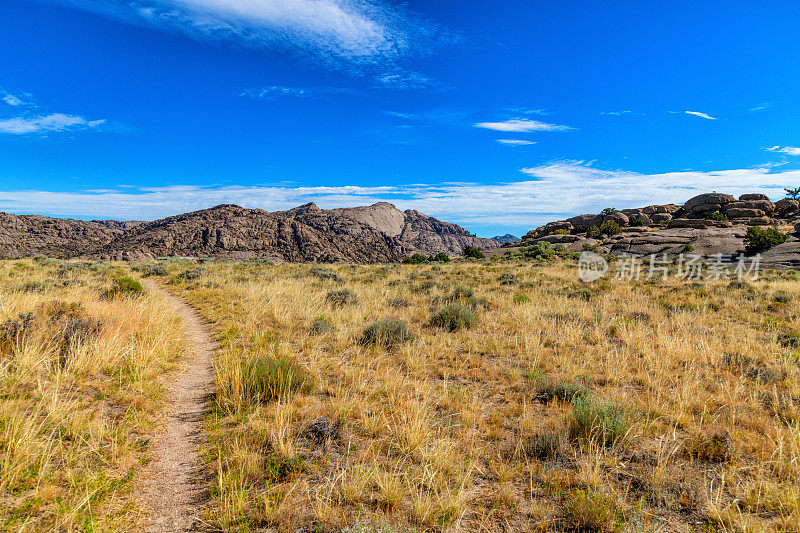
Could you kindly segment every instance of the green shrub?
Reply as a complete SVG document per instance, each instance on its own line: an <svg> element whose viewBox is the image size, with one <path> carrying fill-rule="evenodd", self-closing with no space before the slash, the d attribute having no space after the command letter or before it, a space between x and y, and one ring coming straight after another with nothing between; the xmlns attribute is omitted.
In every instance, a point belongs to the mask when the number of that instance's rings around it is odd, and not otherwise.
<svg viewBox="0 0 800 533"><path fill-rule="evenodd" d="M365 328L359 341L360 345L376 345L391 349L414 340L415 336L404 321L396 319L386 319L381 321L377 321Z"/></svg>
<svg viewBox="0 0 800 533"><path fill-rule="evenodd" d="M467 329L471 328L477 324L477 319L472 311L464 305L458 303L454 303L446 306L433 314L429 321L429 325L447 330L452 332L461 329Z"/></svg>
<svg viewBox="0 0 800 533"><path fill-rule="evenodd" d="M304 464L301 458L297 456L291 458L275 453L273 453L266 456L264 463L263 472L267 481L274 483L281 483L290 479L293 474L300 473L305 469Z"/></svg>
<svg viewBox="0 0 800 533"><path fill-rule="evenodd" d="M473 246L468 245L464 247L463 252L464 257L469 258L478 259L482 259L485 257L482 251L478 248Z"/></svg>
<svg viewBox="0 0 800 533"><path fill-rule="evenodd" d="M178 275L181 279L188 281L199 279L205 275L207 270L205 267L199 266L194 268L185 270Z"/></svg>
<svg viewBox="0 0 800 533"><path fill-rule="evenodd" d="M320 335L332 332L335 330L335 327L326 320L327 319L322 318L314 321L309 331L310 335Z"/></svg>
<svg viewBox="0 0 800 533"><path fill-rule="evenodd" d="M600 232L605 235L609 236L613 236L618 234L621 232L621 228L619 224L611 220L607 220L602 222L599 228Z"/></svg>
<svg viewBox="0 0 800 533"><path fill-rule="evenodd" d="M752 226L747 229L744 239L745 247L745 252L749 254L754 254L768 249L776 245L784 243L787 239L788 235L784 234L773 228L764 229L756 226Z"/></svg>
<svg viewBox="0 0 800 533"><path fill-rule="evenodd" d="M275 357L264 356L242 362L242 372L246 397L254 401L264 403L297 393L308 394L314 390L315 382L314 378L309 372L299 365L294 357L282 356Z"/></svg>
<svg viewBox="0 0 800 533"><path fill-rule="evenodd" d="M623 519L613 500L601 492L590 489L586 490L576 489L569 493L564 502L561 515L561 529L568 531L587 531L605 533L611 533L619 530Z"/></svg>
<svg viewBox="0 0 800 533"><path fill-rule="evenodd" d="M427 263L429 260L429 258L419 253L416 253L411 256L404 258L401 263L408 264L416 264Z"/></svg>
<svg viewBox="0 0 800 533"><path fill-rule="evenodd" d="M140 282L129 277L122 276L113 279L112 286L105 294L105 297L110 298L118 296L138 296L142 294L144 290Z"/></svg>
<svg viewBox="0 0 800 533"><path fill-rule="evenodd" d="M789 348L795 348L800 347L800 334L793 332L787 332L779 335L777 341L783 346Z"/></svg>
<svg viewBox="0 0 800 533"><path fill-rule="evenodd" d="M605 445L611 444L624 437L630 425L629 417L626 411L616 404L603 401L591 396L577 396L572 401L572 417L570 430L573 438L595 440Z"/></svg>
<svg viewBox="0 0 800 533"><path fill-rule="evenodd" d="M309 274L315 277L321 281L331 281L337 283L341 283L345 281L339 274L332 270L328 268L318 267L313 267L309 270Z"/></svg>
<svg viewBox="0 0 800 533"><path fill-rule="evenodd" d="M515 304L522 304L530 302L530 298L527 296L523 294L516 294L513 300Z"/></svg>
<svg viewBox="0 0 800 533"><path fill-rule="evenodd" d="M450 258L446 253L440 252L435 255L430 256L428 259L432 262L437 262L446 263L450 261Z"/></svg>
<svg viewBox="0 0 800 533"><path fill-rule="evenodd" d="M782 291L777 293L773 296L773 301L777 303L788 303L792 300L792 296L789 294L785 292Z"/></svg>
<svg viewBox="0 0 800 533"><path fill-rule="evenodd" d="M608 216L619 212L619 210L612 207L610 207L602 210L600 214L603 216Z"/></svg>
<svg viewBox="0 0 800 533"><path fill-rule="evenodd" d="M325 301L334 307L343 307L358 304L358 299L356 293L350 289L344 288L346 289L332 290L327 293Z"/></svg>
<svg viewBox="0 0 800 533"><path fill-rule="evenodd" d="M724 214L717 211L704 217L704 219L708 220L721 221L727 221L728 219L727 215Z"/></svg>
<svg viewBox="0 0 800 533"><path fill-rule="evenodd" d="M515 275L510 273L504 273L499 277L498 281L499 281L501 285L512 285L517 283L517 279Z"/></svg>

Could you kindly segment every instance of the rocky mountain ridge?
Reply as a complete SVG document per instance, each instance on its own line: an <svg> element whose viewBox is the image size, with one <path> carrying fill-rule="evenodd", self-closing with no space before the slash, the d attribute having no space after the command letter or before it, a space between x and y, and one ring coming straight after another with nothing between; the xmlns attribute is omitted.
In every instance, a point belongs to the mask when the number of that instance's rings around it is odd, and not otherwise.
<svg viewBox="0 0 800 533"><path fill-rule="evenodd" d="M258 257L289 261L350 262L383 262L396 261L417 252L428 254L441 252L458 255L466 244L486 249L500 246L496 241L476 237L459 226L441 221L413 210L401 211L391 204L383 202L371 206L324 210L312 203L285 211L271 212L232 205L224 205L149 222L85 221L34 216L20 216L0 213L0 258L14 258L40 254L61 258L76 257L111 259L138 259L173 256L252 258Z"/></svg>

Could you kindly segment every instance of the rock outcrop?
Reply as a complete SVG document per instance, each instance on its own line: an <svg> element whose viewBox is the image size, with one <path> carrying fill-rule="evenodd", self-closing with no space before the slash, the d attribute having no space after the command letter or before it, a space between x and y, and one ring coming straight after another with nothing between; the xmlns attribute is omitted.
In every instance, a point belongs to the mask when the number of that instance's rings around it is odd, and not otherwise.
<svg viewBox="0 0 800 533"><path fill-rule="evenodd" d="M428 255L442 252L450 254L460 254L465 246L469 245L488 250L501 244L491 239L479 238L455 224L444 222L414 210L401 211L388 202L380 202L369 206L350 208L341 208L330 211L367 225L387 235L398 238L408 248Z"/></svg>
<svg viewBox="0 0 800 533"><path fill-rule="evenodd" d="M415 253L433 254L443 252L453 255L461 252L464 246L471 245L486 249L500 246L496 241L476 237L457 225L444 222L415 211L401 211L390 204L382 203L360 208L324 210L311 203L287 211L275 212L225 205L150 222L84 221L33 216L0 215L0 258L15 258L39 254L62 258L81 257L122 260L171 256L249 258L261 257L287 261L350 262L392 262Z"/></svg>
<svg viewBox="0 0 800 533"><path fill-rule="evenodd" d="M800 201L786 198L774 203L764 194L744 194L737 198L727 194L713 192L695 196L680 206L674 204L656 205L601 214L585 214L546 224L529 232L523 237L523 241L532 242L544 241L562 245L569 250L578 251L589 248L615 255L632 254L636 255L692 253L707 256L719 254L735 255L743 251L747 226L786 226L800 222ZM767 267L784 268L800 268L800 238L791 235L784 244L774 246L762 255L762 264ZM603 232L603 223L614 222L619 230ZM793 232L800 235L800 223Z"/></svg>

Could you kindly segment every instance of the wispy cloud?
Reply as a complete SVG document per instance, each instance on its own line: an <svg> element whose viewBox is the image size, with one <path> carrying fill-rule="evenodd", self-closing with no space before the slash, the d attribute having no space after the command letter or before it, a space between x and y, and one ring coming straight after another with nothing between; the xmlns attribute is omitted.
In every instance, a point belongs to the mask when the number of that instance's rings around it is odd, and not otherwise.
<svg viewBox="0 0 800 533"><path fill-rule="evenodd" d="M686 114L693 115L699 117L710 120L717 120L717 118L702 112L687 110L683 112Z"/></svg>
<svg viewBox="0 0 800 533"><path fill-rule="evenodd" d="M327 95L342 94L357 94L356 90L346 88L334 87L298 87L276 86L261 86L244 89L240 94L241 96L259 100L274 100L286 97L295 98L315 98Z"/></svg>
<svg viewBox="0 0 800 533"><path fill-rule="evenodd" d="M597 212L606 207L624 208L671 202L680 203L697 194L714 190L736 195L755 192L778 198L783 197L783 187L800 181L800 170L777 171L770 168L742 169L703 172L687 171L652 174L598 168L582 161L561 161L522 169L527 180L497 183L442 183L372 187L350 186L322 187L257 186L247 187L198 187L188 186L127 189L107 192L0 191L0 210L21 213L45 213L54 215L99 218L153 219L224 203L231 203L274 211L313 201L325 208L371 204L378 201L390 201L402 209L413 209L476 229L483 227L495 229L499 225L530 228L558 219L581 213Z"/></svg>
<svg viewBox="0 0 800 533"><path fill-rule="evenodd" d="M574 129L568 126L545 123L540 121L524 119L513 119L500 122L482 122L474 124L475 127L505 132L516 132L520 133L538 131L564 131Z"/></svg>
<svg viewBox="0 0 800 533"><path fill-rule="evenodd" d="M599 115L614 116L644 116L644 113L638 112L634 112L631 110L624 110L620 111L600 112Z"/></svg>
<svg viewBox="0 0 800 533"><path fill-rule="evenodd" d="M520 146L531 145L536 144L536 141L532 141L516 139L497 139L497 142L503 144L507 145Z"/></svg>
<svg viewBox="0 0 800 533"><path fill-rule="evenodd" d="M6 104L15 107L21 106L25 106L34 105L28 101L29 95L25 95L24 99L18 96L9 93L5 93L2 97L2 101Z"/></svg>
<svg viewBox="0 0 800 533"><path fill-rule="evenodd" d="M774 102L765 102L757 106L751 108L748 110L752 112L759 111L760 111L768 108L772 106Z"/></svg>
<svg viewBox="0 0 800 533"><path fill-rule="evenodd" d="M61 132L69 130L75 130L97 128L106 122L105 119L97 120L88 120L81 116L58 113L53 113L48 115L25 117L17 117L0 120L0 134L9 134L20 135L53 132Z"/></svg>
<svg viewBox="0 0 800 533"><path fill-rule="evenodd" d="M436 25L414 15L404 8L383 0L109 0L98 1L77 0L49 0L102 14L123 21L181 34L200 41L221 42L263 51L289 52L313 58L335 68L367 68L386 63L392 64L408 54L428 52L436 42L446 41L450 36Z"/></svg>
<svg viewBox="0 0 800 533"><path fill-rule="evenodd" d="M780 146L774 146L763 149L770 152L784 153L793 156L800 156L800 147L786 146L782 147Z"/></svg>

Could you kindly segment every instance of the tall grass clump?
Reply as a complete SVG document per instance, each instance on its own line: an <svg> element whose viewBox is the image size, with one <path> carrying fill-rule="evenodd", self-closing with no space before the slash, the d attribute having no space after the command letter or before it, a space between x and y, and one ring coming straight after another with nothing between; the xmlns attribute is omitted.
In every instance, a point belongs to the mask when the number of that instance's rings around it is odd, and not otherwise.
<svg viewBox="0 0 800 533"><path fill-rule="evenodd" d="M570 433L573 438L598 441L601 445L610 445L622 439L626 434L630 426L630 416L626 410L617 404L600 400L592 396L575 396L572 401Z"/></svg>
<svg viewBox="0 0 800 533"><path fill-rule="evenodd" d="M298 364L296 358L287 356L263 356L242 362L242 375L243 393L248 403L265 403L296 394L310 394L315 389L315 379L308 371Z"/></svg>

